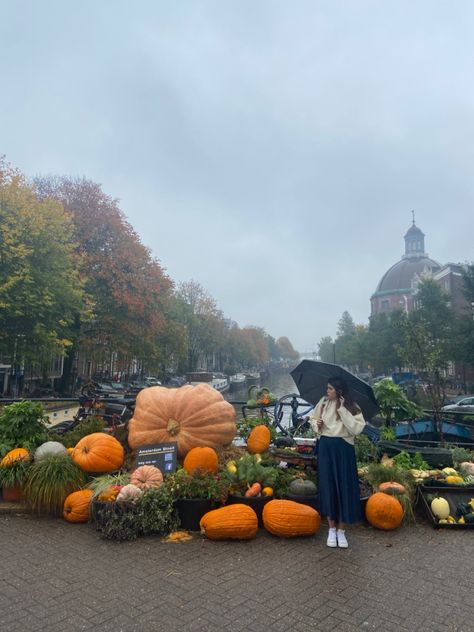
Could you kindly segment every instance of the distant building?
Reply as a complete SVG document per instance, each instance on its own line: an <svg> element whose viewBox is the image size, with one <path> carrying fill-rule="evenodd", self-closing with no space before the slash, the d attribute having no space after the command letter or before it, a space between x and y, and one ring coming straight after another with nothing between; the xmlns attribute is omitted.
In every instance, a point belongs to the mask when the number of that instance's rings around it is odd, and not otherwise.
<svg viewBox="0 0 474 632"><path fill-rule="evenodd" d="M371 315L390 312L396 309L401 309L408 312L413 309L413 298L418 281L423 277L432 276L443 268L437 261L430 258L425 251L424 234L415 224L415 219L404 237L405 243L405 253L399 261L389 268L382 277L371 299Z"/></svg>

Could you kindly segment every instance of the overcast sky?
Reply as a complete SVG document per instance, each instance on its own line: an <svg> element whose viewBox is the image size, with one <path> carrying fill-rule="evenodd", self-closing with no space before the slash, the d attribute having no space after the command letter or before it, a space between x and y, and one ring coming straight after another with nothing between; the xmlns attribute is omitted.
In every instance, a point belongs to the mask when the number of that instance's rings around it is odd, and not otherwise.
<svg viewBox="0 0 474 632"><path fill-rule="evenodd" d="M52 173L83 176L100 183L107 194L117 198L128 219L174 281L196 280L212 295L223 312L241 325L262 325L275 338L286 334L299 351L314 349L321 336L334 335L342 312L347 309L357 322L367 323L371 295L384 271L401 257L412 208L426 237L426 250L438 262L473 260L474 132L474 3L467 1L285 1L123 1L111 0L71 2L0 0L0 153L29 176Z"/></svg>

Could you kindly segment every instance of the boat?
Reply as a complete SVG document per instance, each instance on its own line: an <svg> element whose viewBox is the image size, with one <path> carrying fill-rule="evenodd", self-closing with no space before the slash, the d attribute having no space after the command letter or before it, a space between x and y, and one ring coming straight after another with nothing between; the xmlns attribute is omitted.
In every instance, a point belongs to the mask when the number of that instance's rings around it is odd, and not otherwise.
<svg viewBox="0 0 474 632"><path fill-rule="evenodd" d="M236 373L238 374L231 375L229 379L230 385L230 389L232 390L236 390L245 386L247 382L247 378L245 374L241 373Z"/></svg>
<svg viewBox="0 0 474 632"><path fill-rule="evenodd" d="M202 383L207 383L216 390L222 393L229 389L229 382L228 378L224 375L219 373L214 373L206 371L198 371L192 372L186 374L187 382L192 385L196 385Z"/></svg>
<svg viewBox="0 0 474 632"><path fill-rule="evenodd" d="M254 372L246 374L246 380L249 385L256 385L260 384L260 373L258 372Z"/></svg>

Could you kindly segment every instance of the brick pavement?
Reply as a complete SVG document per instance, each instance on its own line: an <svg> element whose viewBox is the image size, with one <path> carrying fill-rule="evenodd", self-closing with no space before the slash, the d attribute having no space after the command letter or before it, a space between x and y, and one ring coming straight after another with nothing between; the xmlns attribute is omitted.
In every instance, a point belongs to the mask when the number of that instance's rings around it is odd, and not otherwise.
<svg viewBox="0 0 474 632"><path fill-rule="evenodd" d="M325 546L325 530L313 538L284 541L262 531L250 542L209 542L197 535L189 542L165 544L153 537L120 544L101 540L90 525L70 525L60 520L0 515L0 630L11 632L74 632L82 630L98 632L172 631L183 632L264 631L287 632L379 630L390 631L474 632L474 593L473 586L474 534L470 531L436 531L423 523L387 534L361 525L349 532L351 548L347 550L329 549Z"/></svg>

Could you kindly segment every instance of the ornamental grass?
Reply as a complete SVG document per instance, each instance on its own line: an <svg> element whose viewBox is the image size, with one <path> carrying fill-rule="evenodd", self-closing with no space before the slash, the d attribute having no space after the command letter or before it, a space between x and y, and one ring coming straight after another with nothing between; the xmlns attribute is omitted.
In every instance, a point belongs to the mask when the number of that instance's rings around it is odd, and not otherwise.
<svg viewBox="0 0 474 632"><path fill-rule="evenodd" d="M87 476L72 460L69 455L62 456L51 455L33 463L28 471L23 490L26 501L34 511L40 514L47 514L61 517L65 499L71 493L85 487L88 480Z"/></svg>

